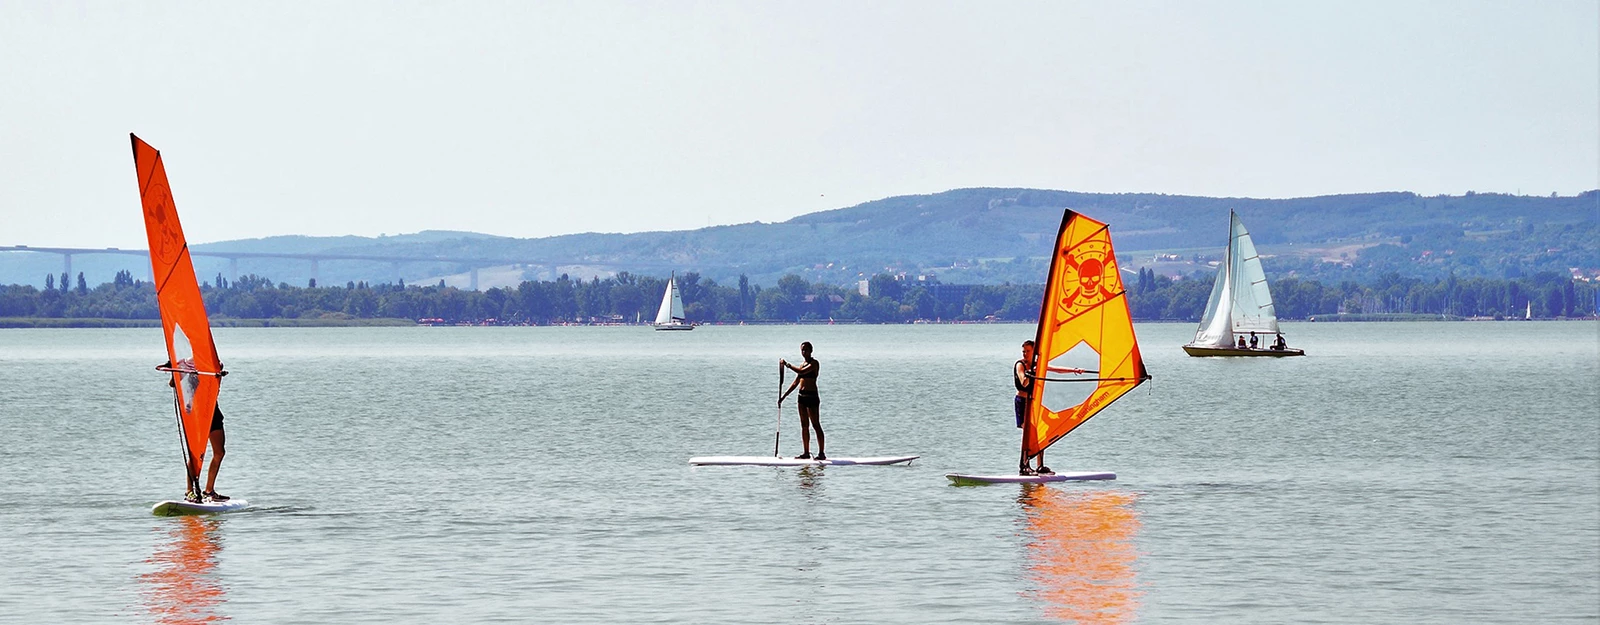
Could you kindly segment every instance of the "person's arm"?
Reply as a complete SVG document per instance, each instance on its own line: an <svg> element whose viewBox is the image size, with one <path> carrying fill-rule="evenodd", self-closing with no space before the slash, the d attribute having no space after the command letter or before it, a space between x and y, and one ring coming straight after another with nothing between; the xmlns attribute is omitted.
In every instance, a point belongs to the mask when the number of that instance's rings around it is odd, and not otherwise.
<svg viewBox="0 0 1600 625"><path fill-rule="evenodd" d="M1046 368L1048 372L1055 373L1063 373L1082 374L1086 373L1086 370L1079 368L1047 367Z"/></svg>
<svg viewBox="0 0 1600 625"><path fill-rule="evenodd" d="M781 395L779 399L780 404L791 394L800 383L800 379L798 377L791 382L788 388Z"/></svg>

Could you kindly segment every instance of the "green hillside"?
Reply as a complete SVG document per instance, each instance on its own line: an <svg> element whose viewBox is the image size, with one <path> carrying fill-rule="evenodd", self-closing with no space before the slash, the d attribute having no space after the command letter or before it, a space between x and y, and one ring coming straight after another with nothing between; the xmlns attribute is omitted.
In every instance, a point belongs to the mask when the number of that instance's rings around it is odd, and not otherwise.
<svg viewBox="0 0 1600 625"><path fill-rule="evenodd" d="M1510 278L1542 272L1600 271L1600 190L1562 198L1482 194L1424 197L1406 191L1287 199L1214 198L1152 194L1098 194L1028 189L976 188L891 198L800 216L782 223L752 223L684 231L625 234L592 233L523 240L459 232L432 232L390 237L278 237L197 245L196 250L310 252L423 257L443 256L484 258L505 264L533 262L525 277L550 279L562 272L626 270L646 276L693 270L725 284L744 274L757 284L773 284L781 275L793 273L815 281L845 284L879 273L935 274L946 283L1037 282L1063 209L1070 208L1109 223L1127 267L1148 267L1166 276L1205 272L1225 241L1228 210L1236 210L1254 235L1270 276L1369 283L1388 273L1428 279L1446 276ZM416 280L466 271L469 267L438 262L404 264L397 275L389 263L329 261L320 265L322 282ZM0 256L0 283L42 284L44 273L59 272L60 258L41 254L4 254ZM287 260L241 260L241 270L293 284L304 284L309 276L309 263ZM96 284L123 267L142 274L132 257L81 256L73 264ZM226 271L226 261L197 257L197 270L203 277ZM1156 254L1173 254L1158 263Z"/></svg>

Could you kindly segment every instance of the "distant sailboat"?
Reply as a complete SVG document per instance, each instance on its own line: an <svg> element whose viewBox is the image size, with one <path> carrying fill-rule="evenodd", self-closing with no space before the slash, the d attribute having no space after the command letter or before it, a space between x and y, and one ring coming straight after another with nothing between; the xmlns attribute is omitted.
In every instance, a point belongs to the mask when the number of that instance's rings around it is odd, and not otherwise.
<svg viewBox="0 0 1600 625"><path fill-rule="evenodd" d="M1303 350L1288 348L1275 340L1281 335L1270 290L1254 244L1247 230L1235 213L1230 210L1230 236L1209 301L1193 342L1182 347L1190 356L1265 356L1276 357L1305 355ZM1259 346L1240 347L1239 342L1243 336L1252 333L1260 340Z"/></svg>
<svg viewBox="0 0 1600 625"><path fill-rule="evenodd" d="M1107 224L1067 210L1055 243L1036 333L1037 375L1031 379L1032 393L1023 426L1021 461L1023 465L1044 453L1045 449L1151 377L1143 362ZM977 475L947 474L947 478L957 485L1116 479L1113 472L1083 471L1042 474Z"/></svg>
<svg viewBox="0 0 1600 625"><path fill-rule="evenodd" d="M202 296L159 152L135 136L131 136L151 260L153 279L168 357L167 362L156 368L170 374L188 488L198 497L201 462L207 447L222 377L226 375L216 350ZM243 499L235 498L224 501L162 501L152 509L156 515L202 514L242 509L249 504Z"/></svg>
<svg viewBox="0 0 1600 625"><path fill-rule="evenodd" d="M694 326L686 322L683 302L678 288L675 284L675 273L669 280L654 324L656 330L693 330Z"/></svg>

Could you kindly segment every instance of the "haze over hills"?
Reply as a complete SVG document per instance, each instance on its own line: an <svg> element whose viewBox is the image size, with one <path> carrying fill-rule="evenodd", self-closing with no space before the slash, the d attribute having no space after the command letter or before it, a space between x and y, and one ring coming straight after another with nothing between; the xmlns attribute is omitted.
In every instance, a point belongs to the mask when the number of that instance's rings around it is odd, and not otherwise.
<svg viewBox="0 0 1600 625"><path fill-rule="evenodd" d="M1277 199L1215 198L1153 194L1099 194L1030 189L973 188L927 195L901 196L800 216L781 223L751 223L683 231L618 234L587 233L526 240L467 232L433 231L375 238L286 236L196 244L196 252L247 252L473 259L473 263L324 260L316 268L322 283L436 281L446 276L452 284L467 286L465 273L477 265L482 288L568 273L575 276L608 275L620 270L649 275L693 271L725 283L745 273L757 284L771 284L786 273L844 285L883 271L935 275L949 283L1038 282L1064 207L1110 223L1124 264L1179 275L1209 270L1204 261L1218 254L1226 236L1228 210L1237 210L1262 250L1269 275L1294 275L1324 279L1368 281L1385 272L1425 278L1447 275L1503 277L1542 271L1600 271L1600 190L1562 198L1487 194L1427 197L1397 192ZM0 283L43 284L45 275L63 271L58 254L0 253ZM238 259L237 271L303 286L312 276L310 263L302 259ZM136 256L76 255L72 266L92 284L108 281L118 269L146 275L149 266ZM195 265L202 279L231 272L226 259L197 256Z"/></svg>

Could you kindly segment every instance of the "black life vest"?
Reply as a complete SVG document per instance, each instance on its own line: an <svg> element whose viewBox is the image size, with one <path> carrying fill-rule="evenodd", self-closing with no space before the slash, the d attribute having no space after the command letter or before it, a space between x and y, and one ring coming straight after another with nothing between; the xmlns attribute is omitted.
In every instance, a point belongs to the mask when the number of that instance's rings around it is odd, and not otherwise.
<svg viewBox="0 0 1600 625"><path fill-rule="evenodd" d="M1013 382L1017 391L1030 396L1032 391L1031 377L1034 373L1032 369L1025 364L1023 360L1020 359L1014 362L1013 373ZM1016 375L1016 365L1023 365L1024 378Z"/></svg>

